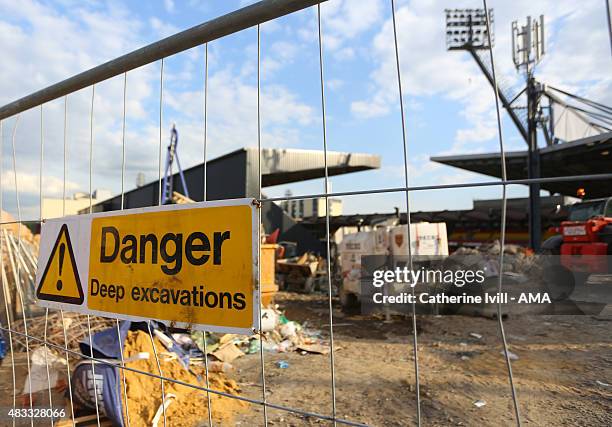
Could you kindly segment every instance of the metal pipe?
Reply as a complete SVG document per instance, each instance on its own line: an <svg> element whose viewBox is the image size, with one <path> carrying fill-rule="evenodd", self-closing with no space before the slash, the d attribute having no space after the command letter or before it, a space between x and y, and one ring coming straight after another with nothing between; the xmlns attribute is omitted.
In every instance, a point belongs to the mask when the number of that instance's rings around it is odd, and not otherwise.
<svg viewBox="0 0 612 427"><path fill-rule="evenodd" d="M325 195L326 239L326 268L328 287L329 340L330 344L330 359L331 385L331 395L333 426L337 426L336 420L337 415L336 396L335 354L333 327L333 312L332 289L330 230L330 208L329 197ZM324 151L324 169L325 173L324 180L326 194L330 191L329 173L328 166L328 154L325 94L324 64L323 57L323 40L321 20L321 10L320 5L317 8L318 39L319 55L320 87L322 120L322 139ZM261 198L261 185L260 183L260 200Z"/></svg>
<svg viewBox="0 0 612 427"><path fill-rule="evenodd" d="M528 114L528 155L527 170L529 179L535 179L540 178L541 173L540 160L540 153L537 142L537 114L540 97L533 74L528 73L527 90ZM541 212L540 191L541 187L538 182L529 183L529 207L528 209L529 247L536 251L540 250L542 233L541 226Z"/></svg>
<svg viewBox="0 0 612 427"><path fill-rule="evenodd" d="M404 177L405 187L408 188L410 175L409 170L409 159L406 125L406 117L404 109L404 99L402 87L402 77L401 70L395 7L395 1L391 0L391 10L393 29L393 38L397 77L399 101L401 120L403 150L404 170ZM420 374L418 352L419 348L418 341L416 307L413 299L411 306L412 336L415 383L416 413L416 425L420 427L422 422L421 413ZM411 227L411 210L410 193L407 189L405 192L406 210L406 228L408 244L407 243L408 268L413 271L413 265ZM415 297L415 290L412 286L412 293L414 299ZM470 31L470 39L472 36L472 31ZM471 20L471 13L469 17Z"/></svg>
<svg viewBox="0 0 612 427"><path fill-rule="evenodd" d="M491 76L493 80L493 86L495 99L497 128L499 142L501 162L501 176L503 181L507 181L507 172L505 151L501 116L500 109L500 97L499 88L496 75L493 49L491 41L491 32L490 28L491 24L486 0L483 0L483 5L485 12L490 60L491 64ZM503 321L501 300L497 305L497 315L498 327L501 338L504 356L506 364L517 426L521 426L519 405L514 380L511 361ZM502 295L504 258L505 253L506 233L507 203L507 188L504 184L502 188L502 206L501 217L499 265L498 284L498 295Z"/></svg>
<svg viewBox="0 0 612 427"><path fill-rule="evenodd" d="M0 120L7 118L36 106L63 96L134 69L197 46L217 39L320 3L327 0L264 0L193 27L119 57L5 105L0 108Z"/></svg>

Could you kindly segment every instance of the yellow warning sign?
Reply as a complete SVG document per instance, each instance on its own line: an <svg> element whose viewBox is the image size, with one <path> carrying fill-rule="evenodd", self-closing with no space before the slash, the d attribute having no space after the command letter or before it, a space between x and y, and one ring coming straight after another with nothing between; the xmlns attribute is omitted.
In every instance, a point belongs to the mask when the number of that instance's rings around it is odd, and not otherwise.
<svg viewBox="0 0 612 427"><path fill-rule="evenodd" d="M89 309L192 324L203 323L236 327L247 327L252 324L253 290L253 276L251 210L247 205L204 209L189 209L155 212L133 215L93 218L91 227L88 304Z"/></svg>
<svg viewBox="0 0 612 427"><path fill-rule="evenodd" d="M256 280L258 264L257 243L257 208L252 199L234 200L177 205L67 217L43 222L39 266L47 265L42 275L38 272L37 296L44 307L72 309L94 315L110 315L132 320L154 319L180 327L189 326L212 331L244 333L257 326L256 310L259 306ZM78 240L71 245L69 231ZM83 304L68 307L60 303Z"/></svg>
<svg viewBox="0 0 612 427"><path fill-rule="evenodd" d="M82 287L67 226L65 223L61 228L36 291L37 298L41 300L46 300L79 305L83 303L84 296Z"/></svg>

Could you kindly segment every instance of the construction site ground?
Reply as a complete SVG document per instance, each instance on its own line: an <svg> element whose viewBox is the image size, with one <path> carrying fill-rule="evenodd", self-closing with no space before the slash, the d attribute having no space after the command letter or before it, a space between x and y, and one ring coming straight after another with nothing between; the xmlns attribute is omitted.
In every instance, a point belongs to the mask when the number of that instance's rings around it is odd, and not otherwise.
<svg viewBox="0 0 612 427"><path fill-rule="evenodd" d="M506 319L504 323L511 352L519 357L512 364L522 421L526 425L549 426L610 426L612 420L612 317L572 316L525 316ZM432 426L464 425L469 426L515 425L508 377L496 320L476 317L452 316L418 316L418 327L421 404L423 425ZM411 320L398 317L387 323L382 319L343 315L336 300L333 312L335 349L336 410L339 417L377 426L415 425L416 418L415 382ZM330 356L293 353L265 353L265 365L268 402L311 412L331 414ZM291 319L328 332L329 321L327 295L279 293L276 301ZM234 375L245 396L261 399L260 356L251 355L234 361L237 370ZM268 416L271 425L326 425L330 422L269 409ZM236 419L242 425L260 425L263 421L261 408L254 405ZM289 366L283 369L277 366L278 361L287 361ZM479 401L485 402L485 406L474 405ZM469 334L481 334L480 340Z"/></svg>
<svg viewBox="0 0 612 427"><path fill-rule="evenodd" d="M519 357L512 364L523 424L538 426L612 426L612 316L525 316L507 318L504 322L511 352ZM422 419L424 426L486 426L515 425L508 377L496 320L476 317L456 316L418 316L419 359ZM338 417L376 426L398 426L415 425L416 419L415 382L411 318L394 317L390 323L378 318L343 314L335 298L333 315L335 344L336 408ZM332 414L330 355L293 353L265 353L265 374L268 402L309 412ZM326 338L329 330L328 300L326 295L279 292L276 301L289 319L297 321L308 328L321 330ZM260 358L257 352L233 360L234 370L226 375L236 381L242 396L260 400L262 396ZM247 404L230 407L228 398L214 398L213 409L218 425L263 425L263 411L260 405ZM268 408L269 424L278 426L331 425L329 421ZM0 407L9 410L13 404L11 362L8 354L0 369ZM27 373L25 353L15 353L16 389L22 389ZM205 392L195 392L203 410L196 425L207 425ZM47 392L37 392L35 406L48 406ZM53 391L54 406L59 407L66 403L60 391ZM26 398L17 398L17 407L29 407ZM0 425L12 425L12 420L3 414ZM30 425L30 419L22 419L15 425ZM158 397L160 391L150 388L151 394ZM285 368L278 367L281 360L289 365Z"/></svg>

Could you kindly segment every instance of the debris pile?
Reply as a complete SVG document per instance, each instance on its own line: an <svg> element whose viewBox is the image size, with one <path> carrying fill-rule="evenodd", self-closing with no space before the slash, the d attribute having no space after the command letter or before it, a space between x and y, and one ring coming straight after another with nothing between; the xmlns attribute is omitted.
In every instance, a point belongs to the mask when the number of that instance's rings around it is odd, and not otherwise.
<svg viewBox="0 0 612 427"><path fill-rule="evenodd" d="M136 323L122 323L120 328L123 343L123 353L126 370L119 369L116 381L110 373L103 381L116 382L118 388L117 399L121 399L121 409L126 420L129 415L131 426L153 426L162 425L164 411L168 425L195 426L208 418L207 391L200 389L206 387L206 364L209 371L208 378L210 389L233 395L239 395L240 391L238 384L227 376L234 369L231 363L238 357L261 352L282 352L297 351L303 354L328 354L329 348L320 337L320 333L290 320L276 306L262 309L262 334L249 336L233 334L215 334L198 331L185 332L181 330L165 331L156 327L152 331L153 338ZM247 406L241 400L210 393L213 419L222 424L232 423L232 415ZM119 363L118 354L111 355L116 348L116 324L94 335L93 348ZM83 397L83 406L89 409L95 408L90 397L76 388L72 394ZM85 378L74 369L72 385L79 384L79 378ZM80 362L84 369L89 369L89 362ZM127 402L124 395L123 380L127 389ZM160 376L168 379L163 381L163 400ZM153 374L149 375L132 371L132 369ZM113 414L108 411L107 416L114 419ZM86 338L80 345L87 344Z"/></svg>
<svg viewBox="0 0 612 427"><path fill-rule="evenodd" d="M203 365L194 365L188 370L180 362L176 354L168 351L157 338L154 339L156 347L154 352L150 336L144 331L129 331L125 342L124 357L127 367L165 377L184 383L206 388L206 377ZM133 427L154 425L157 413L162 413L159 425L163 424L161 379L127 370L121 370L121 388L124 374L126 383L128 399L126 404L122 394L124 412L128 407L130 423ZM199 425L208 418L207 392L170 381L164 381L164 393L167 406L165 410L168 425L192 426ZM234 414L247 406L242 401L210 393L213 420L223 424L230 423ZM238 396L240 390L236 382L228 378L222 372L210 372L208 378L211 389ZM155 357L155 350L158 354L161 371L159 371ZM140 358L145 353L150 356L146 358Z"/></svg>
<svg viewBox="0 0 612 427"><path fill-rule="evenodd" d="M79 342L86 341L89 337L89 330L93 334L111 327L116 327L115 320L94 316L89 316L89 326L87 322L87 316L70 312L64 312L62 322L62 313L56 311L49 314L46 323L44 316L32 317L26 317L28 335L33 336L42 340L45 336L45 322L47 325L47 342L64 348L65 344L65 335L68 339L68 349L73 351L80 352ZM26 340L23 335L15 334L11 334L15 352L26 351ZM15 321L11 325L13 330L21 333L25 333L23 318ZM40 340L29 339L27 343L29 351L45 345ZM75 354L69 353L69 358L75 358ZM53 352L61 352L61 350L54 348ZM8 339L8 332L5 337Z"/></svg>
<svg viewBox="0 0 612 427"><path fill-rule="evenodd" d="M12 215L4 210L0 212L0 221L2 224L1 231L6 231L28 243L38 245L40 235L33 235L29 228L24 225L19 223Z"/></svg>
<svg viewBox="0 0 612 427"><path fill-rule="evenodd" d="M223 370L231 369L231 362L237 358L247 354L259 353L262 347L265 352L280 353L295 351L305 354L329 354L329 346L322 340L320 331L308 329L306 324L302 325L286 318L284 314L278 310L278 306L271 307L262 310L262 334L249 336L230 334L218 335L199 332L192 332L191 338L202 352L205 352L204 340L206 340L206 351L220 362L226 364L222 366Z"/></svg>
<svg viewBox="0 0 612 427"><path fill-rule="evenodd" d="M280 288L293 291L309 293L316 290L327 290L327 286L322 286L326 283L326 263L325 259L312 253L304 253L303 255L294 257L277 259L276 263L276 267L280 284Z"/></svg>
<svg viewBox="0 0 612 427"><path fill-rule="evenodd" d="M48 390L48 387L56 388L66 371L67 362L61 355L47 347L38 347L30 353L30 370L23 383L22 391L22 395L27 395L31 393L35 393ZM49 371L49 376L46 375Z"/></svg>
<svg viewBox="0 0 612 427"><path fill-rule="evenodd" d="M449 262L458 262L464 266L471 267L475 269L483 269L493 275L499 274L499 258L501 246L500 241L487 245L482 245L477 248L460 247L448 257ZM503 269L504 273L516 273L521 274L530 271L537 263L537 259L532 250L518 245L510 244L504 244L504 262Z"/></svg>
<svg viewBox="0 0 612 427"><path fill-rule="evenodd" d="M34 285L37 265L38 247L38 234L35 238L27 227L16 222L2 225L0 229L1 266L2 290L0 294L0 319L5 321L7 312L11 319L19 318L24 310L29 314L39 311L34 304ZM3 211L0 215L2 221L14 221L13 217ZM15 285L19 283L19 288Z"/></svg>

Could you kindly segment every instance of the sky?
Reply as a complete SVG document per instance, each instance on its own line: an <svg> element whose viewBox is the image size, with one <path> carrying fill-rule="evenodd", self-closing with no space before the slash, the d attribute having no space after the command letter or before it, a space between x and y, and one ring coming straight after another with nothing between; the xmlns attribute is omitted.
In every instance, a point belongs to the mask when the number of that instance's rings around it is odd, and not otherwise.
<svg viewBox="0 0 612 427"><path fill-rule="evenodd" d="M0 1L0 101L2 105L140 47L252 3L245 1L168 0L144 2L49 0ZM445 50L444 8L482 6L480 1L397 0L396 15L409 159L409 184L413 186L476 182L491 178L431 162L430 156L500 151L493 91L467 52ZM330 178L333 192L400 187L404 185L403 141L390 0L331 0L321 5L327 144L330 151L373 153L381 156L381 169ZM41 144L42 137L42 196L61 197L64 187L64 141L66 146L66 193L89 192L90 157L92 173L91 189L103 188L117 195L122 187L124 80L123 74L42 106L33 109L2 121L1 193L4 209L17 215L17 187L21 219L39 219ZM511 21L544 14L546 25L546 53L535 74L542 81L605 104L612 105L612 65L604 0L519 0L487 2L494 11L495 59L499 74L511 87L520 88L523 77L515 71L511 58ZM323 149L321 95L316 6L261 25L261 147ZM244 146L257 146L257 29L253 28L208 43L208 79L207 156L211 159ZM173 122L180 134L179 155L184 169L203 162L204 116L205 46L200 46L165 59L161 103L161 132L164 154ZM137 173L144 173L147 182L158 179L160 131L160 61L127 73L125 89L125 191L135 187ZM470 209L473 199L500 198L501 187L477 189L419 191L411 194L411 210ZM343 197L345 213L391 212L395 206L405 211L406 201L403 192ZM265 195L277 198L289 190L296 196L324 192L323 179L265 188ZM503 112L503 137L506 150L522 150L525 145L507 115ZM524 186L511 186L507 192L512 198L527 195ZM15 129L15 157L11 136Z"/></svg>

